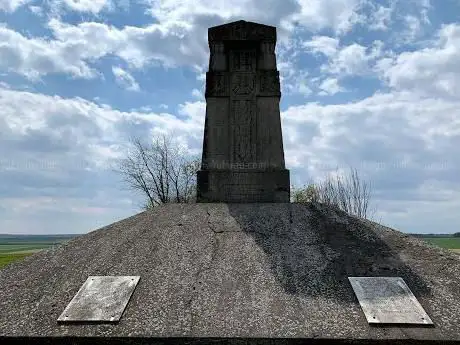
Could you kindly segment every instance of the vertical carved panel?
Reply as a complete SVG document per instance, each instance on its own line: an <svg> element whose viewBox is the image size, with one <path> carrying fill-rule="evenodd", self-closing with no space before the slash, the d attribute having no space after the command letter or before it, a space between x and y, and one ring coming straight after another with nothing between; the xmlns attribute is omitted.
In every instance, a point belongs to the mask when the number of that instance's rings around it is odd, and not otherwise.
<svg viewBox="0 0 460 345"><path fill-rule="evenodd" d="M226 58L224 50L224 43L222 42L215 42L210 45L210 55L209 70L212 71L225 71L227 67L226 60Z"/></svg>
<svg viewBox="0 0 460 345"><path fill-rule="evenodd" d="M228 91L228 75L224 72L206 72L206 89L205 93L206 97L225 97L229 96Z"/></svg>
<svg viewBox="0 0 460 345"><path fill-rule="evenodd" d="M254 162L256 159L255 151L256 133L256 104L255 100L256 84L256 49L237 49L231 51L230 59L231 81L231 89L232 108L231 106L232 125L231 134L233 145L232 159L233 163L243 163Z"/></svg>
<svg viewBox="0 0 460 345"><path fill-rule="evenodd" d="M233 122L232 130L233 144L233 162L253 162L255 159L255 134L254 130L255 126L255 102L251 100L232 100Z"/></svg>
<svg viewBox="0 0 460 345"><path fill-rule="evenodd" d="M207 108L208 112L211 116L208 120L209 129L208 130L208 147L210 151L208 162L209 167L213 169L224 168L224 163L229 160L229 153L228 130L230 126L229 115L229 102L228 98L216 98L212 97L207 100Z"/></svg>
<svg viewBox="0 0 460 345"><path fill-rule="evenodd" d="M259 65L259 69L266 70L276 70L275 44L271 42L262 42L260 45Z"/></svg>
<svg viewBox="0 0 460 345"><path fill-rule="evenodd" d="M266 71L258 71L259 79L259 96L270 96L268 97L280 96L280 90L279 71L268 70Z"/></svg>

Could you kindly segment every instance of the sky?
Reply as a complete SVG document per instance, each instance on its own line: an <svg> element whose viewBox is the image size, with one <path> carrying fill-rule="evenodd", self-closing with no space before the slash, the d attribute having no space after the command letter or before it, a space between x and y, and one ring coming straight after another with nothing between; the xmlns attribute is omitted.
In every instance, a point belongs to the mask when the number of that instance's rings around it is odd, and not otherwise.
<svg viewBox="0 0 460 345"><path fill-rule="evenodd" d="M357 170L362 179L371 182L374 220L404 232L427 233L451 233L459 231L460 209L460 0L233 0L141 0L0 0L0 233L31 234L85 233L140 212L143 196L127 189L112 164L125 155L130 137L148 139L164 132L187 146L191 156L200 156L205 114L204 84L208 63L207 28L238 20L252 21L277 27L278 39L276 52L282 87L281 114L286 166L291 172L291 184L300 186L311 181L320 181L330 173L345 172L351 167Z"/></svg>

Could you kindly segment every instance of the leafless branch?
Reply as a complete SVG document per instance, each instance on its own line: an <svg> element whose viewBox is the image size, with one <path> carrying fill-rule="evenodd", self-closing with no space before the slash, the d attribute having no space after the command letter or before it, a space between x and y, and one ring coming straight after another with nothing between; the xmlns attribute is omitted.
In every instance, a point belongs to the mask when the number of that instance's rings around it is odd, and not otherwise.
<svg viewBox="0 0 460 345"><path fill-rule="evenodd" d="M131 139L130 142L132 150L128 153L126 158L120 159L115 170L123 177L123 181L128 185L129 189L139 191L146 197L147 201L144 207L149 208L162 204L172 202L191 202L195 201L196 178L196 172L199 168L199 160L188 156L186 151L180 148L178 144L165 135L154 138L150 145L144 143L138 138Z"/></svg>
<svg viewBox="0 0 460 345"><path fill-rule="evenodd" d="M332 205L350 214L363 218L368 218L369 214L369 205L371 197L371 188L370 183L361 180L356 169L350 169L350 173L346 176L337 174L334 176L330 175L323 181L319 183L310 183L302 188L293 188L293 193L292 202L317 202Z"/></svg>

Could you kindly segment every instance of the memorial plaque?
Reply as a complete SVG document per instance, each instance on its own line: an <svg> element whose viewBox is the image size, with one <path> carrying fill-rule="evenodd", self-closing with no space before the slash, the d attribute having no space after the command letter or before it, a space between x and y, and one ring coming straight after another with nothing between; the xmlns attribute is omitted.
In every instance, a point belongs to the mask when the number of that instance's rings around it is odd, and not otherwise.
<svg viewBox="0 0 460 345"><path fill-rule="evenodd" d="M358 299L361 307L369 324L419 324L432 325L433 323L402 278L398 277L349 277L349 280Z"/></svg>
<svg viewBox="0 0 460 345"><path fill-rule="evenodd" d="M140 278L139 276L89 276L86 281L65 309L58 319L59 322L117 322L119 321Z"/></svg>

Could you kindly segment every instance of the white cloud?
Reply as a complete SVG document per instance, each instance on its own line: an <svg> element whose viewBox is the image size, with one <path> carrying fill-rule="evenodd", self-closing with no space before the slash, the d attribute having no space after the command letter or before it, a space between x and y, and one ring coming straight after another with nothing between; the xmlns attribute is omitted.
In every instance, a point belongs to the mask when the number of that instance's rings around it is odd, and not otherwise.
<svg viewBox="0 0 460 345"><path fill-rule="evenodd" d="M82 12L90 12L95 14L99 12L103 9L109 6L110 6L111 1L109 0L63 0L65 5L70 9L75 11Z"/></svg>
<svg viewBox="0 0 460 345"><path fill-rule="evenodd" d="M339 74L351 75L365 73L368 69L368 63L371 57L367 52L367 48L357 43L352 44L347 46L340 50L331 60L330 64L323 67L323 71L326 71L330 73Z"/></svg>
<svg viewBox="0 0 460 345"><path fill-rule="evenodd" d="M126 89L130 91L140 91L140 89L139 85L131 74L123 69L119 67L113 66L112 71L116 79L116 82L121 86Z"/></svg>
<svg viewBox="0 0 460 345"><path fill-rule="evenodd" d="M93 78L99 74L90 65L106 55L114 55L124 60L133 68L141 68L148 64L159 63L165 67L190 66L198 72L203 70L208 58L207 29L211 26L222 24L222 22L245 19L277 26L280 40L285 42L289 32L293 31L297 23L314 31L329 28L340 31L348 30L352 24L359 4L359 0L334 0L326 5L323 1L317 0L307 2L290 0L284 1L271 0L263 3L253 0L241 0L230 3L190 0L184 1L169 0L158 2L154 1L148 2L150 14L156 19L156 23L142 27L128 26L117 28L103 23L85 22L74 25L61 22L57 14L47 25L55 37L50 39L28 38L10 29L3 28L0 37L0 66L6 70L19 73L33 79L51 73L66 73L79 78ZM108 6L111 2L107 0L90 1L86 0L66 0L55 4L59 7L63 4L76 11L90 12L96 14Z"/></svg>
<svg viewBox="0 0 460 345"><path fill-rule="evenodd" d="M8 12L11 13L15 11L20 7L28 3L33 0L0 0L0 11Z"/></svg>
<svg viewBox="0 0 460 345"><path fill-rule="evenodd" d="M128 140L133 137L148 138L161 131L173 134L194 155L200 150L204 123L204 102L190 102L179 105L180 118L168 113L154 113L145 108L143 112L123 112L106 105L101 105L79 98L66 98L0 88L0 179L9 183L2 185L2 194L0 198L0 228L7 228L16 233L27 232L39 233L78 232L88 231L132 214L136 211L135 205L126 202L133 200L139 200L133 192L123 191L121 178L111 172L115 159L122 157L128 146ZM32 231L28 225L32 221L37 223ZM43 217L53 220L51 225Z"/></svg>
<svg viewBox="0 0 460 345"><path fill-rule="evenodd" d="M377 9L375 9L376 5L372 5L373 9L369 19L369 30L381 30L385 31L388 30L391 24L391 17L395 7L387 7L379 5Z"/></svg>
<svg viewBox="0 0 460 345"><path fill-rule="evenodd" d="M89 22L76 25L65 24L53 18L49 23L49 27L52 31L56 39L28 38L6 27L0 27L0 68L12 72L20 73L31 79L35 79L50 73L67 73L75 77L84 78L93 78L99 74L89 65L91 63L105 56L113 54L124 60L133 68L139 68L156 61L167 67L182 65L193 66L203 64L206 59L207 49L204 41L195 48L191 46L186 47L182 41L179 32L168 33L164 28L156 24L141 28L129 26L120 29L101 23ZM175 27L179 31L185 31L180 27Z"/></svg>
<svg viewBox="0 0 460 345"><path fill-rule="evenodd" d="M431 46L417 51L409 52L404 52L395 57L391 60L387 59L383 61L380 70L383 76L390 86L399 90L411 90L426 96L434 95L438 97L453 97L458 99L460 92L460 67L458 63L460 59L460 25L456 24L451 24L443 27L438 34L438 40L434 42Z"/></svg>
<svg viewBox="0 0 460 345"><path fill-rule="evenodd" d="M301 132L306 130L310 135L302 135L303 138L309 138L303 143L309 147L308 153L318 158L313 162L309 160L308 168L312 168L317 163L332 166L348 162L360 165L366 162L382 162L387 164L407 161L408 165L419 160L423 163L446 161L453 165L460 163L459 159L453 158L453 152L460 139L460 114L459 101L448 102L436 99L422 98L410 93L395 93L393 94L380 94L352 103L333 105L308 104L303 106L291 107L282 114L287 131ZM358 139L353 133L359 133Z"/></svg>
<svg viewBox="0 0 460 345"><path fill-rule="evenodd" d="M303 42L303 47L307 48L307 50L316 53L321 53L328 57L332 57L332 56L336 55L337 51L339 47L339 41L338 39L326 36L315 36L309 41Z"/></svg>
<svg viewBox="0 0 460 345"><path fill-rule="evenodd" d="M274 25L278 27L280 37L285 36L286 32L292 30L292 15L296 13L301 8L296 0L269 0L262 2L255 0L237 0L229 2L221 1L191 0L168 0L162 1L148 0L150 7L149 13L165 27L169 27L179 24L188 28L194 32L194 39L198 41L206 40L207 36L207 28L213 26L228 22L244 19L245 20L259 22L270 25ZM186 40L193 39L187 35Z"/></svg>
<svg viewBox="0 0 460 345"><path fill-rule="evenodd" d="M40 161L57 162L58 167L80 167L85 164L96 166L106 166L112 159L120 154L118 146L133 136L140 137L148 137L154 128L160 128L167 132L182 133L201 133L204 122L203 102L187 103L181 106L180 112L186 119L180 119L171 114L165 113L160 114L149 112L122 112L105 105L101 105L79 98L68 99L57 96L49 96L28 92L0 89L0 130L3 134L1 140L6 140L1 150L1 157L22 166L33 161Z"/></svg>
<svg viewBox="0 0 460 345"><path fill-rule="evenodd" d="M357 75L366 74L372 71L370 66L378 59L383 57L383 42L379 41L374 41L370 47L366 47L356 43L345 46L340 46L339 40L335 38L324 36L314 36L311 40L303 42L302 46L309 52L315 54L323 54L327 59L327 63L321 67L322 73L331 74L342 76L347 75Z"/></svg>
<svg viewBox="0 0 460 345"><path fill-rule="evenodd" d="M329 6L324 5L322 1L315 0L313 4L308 4L291 0L281 2L273 0L262 3L257 1L243 0L230 3L200 1L195 0L186 1L168 0L159 2L150 1L150 13L159 22L142 28L129 26L119 29L99 23L82 23L78 25L71 25L52 20L49 25L58 40L74 47L77 56L84 60L80 46L90 47L93 38L97 37L97 44L86 53L87 58L96 59L107 54L114 54L120 57L135 67L139 68L152 61L157 61L168 67L183 65L193 66L197 70L206 65L208 56L207 37L207 30L210 26L222 24L222 22L238 20L242 17L249 20L277 26L279 37L286 36L287 32L293 29L292 23L297 22L315 30L319 30L330 27L339 30L345 27L343 23L348 22L351 17L358 2L354 0L335 0L330 4L334 11L330 11ZM311 22L310 18L315 18L315 23ZM296 14L302 9L300 17Z"/></svg>
<svg viewBox="0 0 460 345"><path fill-rule="evenodd" d="M194 98L202 99L203 97L203 95L201 91L197 89L193 89L191 93Z"/></svg>
<svg viewBox="0 0 460 345"><path fill-rule="evenodd" d="M31 79L36 79L45 74L60 72L67 73L75 77L88 78L94 77L97 73L89 67L83 59L91 56L86 52L88 48L79 47L75 44L59 41L50 41L40 38L28 38L6 27L0 26L0 68L21 74Z"/></svg>
<svg viewBox="0 0 460 345"><path fill-rule="evenodd" d="M133 109L132 111L147 112L152 112L153 108L152 110L152 107L148 106L143 106L137 109Z"/></svg>
<svg viewBox="0 0 460 345"><path fill-rule="evenodd" d="M319 0L268 0L263 2L255 0L237 0L229 2L217 1L210 2L205 0L168 0L159 2L154 0L148 0L151 5L150 13L163 25L169 25L174 22L197 27L198 37L203 37L202 30L208 27L226 22L243 19L278 26L281 41L287 38L287 33L292 32L297 25L315 32L325 29L331 29L339 33L347 32L359 19L358 12L362 5L360 0L331 0L327 1Z"/></svg>
<svg viewBox="0 0 460 345"><path fill-rule="evenodd" d="M32 6L32 5L28 7L30 11L40 17L43 16L43 8L39 6Z"/></svg>
<svg viewBox="0 0 460 345"><path fill-rule="evenodd" d="M402 35L404 42L410 42L414 40L419 34L422 28L421 22L418 17L412 15L408 15L404 18L406 26L406 31Z"/></svg>
<svg viewBox="0 0 460 345"><path fill-rule="evenodd" d="M342 92L345 90L339 84L338 80L335 78L328 78L323 81L322 82L319 87L323 91L318 94L323 95L333 95L340 92Z"/></svg>
<svg viewBox="0 0 460 345"><path fill-rule="evenodd" d="M196 101L194 102L186 102L182 104L179 105L179 114L183 115L193 123L196 124L203 123L204 126L204 117L206 105L207 104L203 101Z"/></svg>
<svg viewBox="0 0 460 345"><path fill-rule="evenodd" d="M139 68L153 61L157 61L167 67L173 67L179 65L193 66L203 64L207 55L207 49L205 41L190 42L188 46L183 40L183 35L190 35L188 28L180 24L171 24L170 28L158 24L154 24L144 27L125 26L121 29L101 23L87 22L76 25L65 24L56 20L51 20L49 25L56 38L70 46L76 46L77 54L85 56L80 49L89 48L85 55L94 59L109 54L113 54L123 59L134 67ZM96 37L98 44L91 44Z"/></svg>
<svg viewBox="0 0 460 345"><path fill-rule="evenodd" d="M359 9L361 8L362 2L358 0L332 0L328 1L318 0L298 0L301 7L300 11L293 16L293 19L297 21L304 26L315 31L327 28L332 28L335 32L339 34L348 32L352 27L356 23L360 20L358 13Z"/></svg>
<svg viewBox="0 0 460 345"><path fill-rule="evenodd" d="M318 31L327 28L331 28L335 31L345 31L351 28L356 19L360 4L360 0L331 0L327 1L317 0L286 0L282 1L270 0L262 2L255 0L236 0L231 2L198 0L166 0L161 2L150 0L150 12L162 25L169 25L173 23L181 23L187 25L194 25L202 29L211 26L220 24L224 22L238 20L242 18L246 20L260 22L279 27L281 31L292 31L295 23L314 31Z"/></svg>
<svg viewBox="0 0 460 345"><path fill-rule="evenodd" d="M433 98L423 98L414 93L402 92L378 94L362 100L345 104L323 105L313 103L289 108L282 114L285 155L288 167L292 170L292 175L304 177L301 183L305 183L305 176L318 180L337 168L346 169L350 166L358 169L359 173L373 184L374 198L378 205L380 213L386 221L402 230L414 230L409 228L410 218L419 212L414 211L421 202L425 203L424 210L428 210L430 206L442 213L437 214L439 227L445 229L455 223L443 222L444 217L449 218L449 210L443 211L441 205L450 206L460 203L460 158L456 153L460 144L460 99L450 101ZM387 210L404 204L410 211L404 218L388 215ZM418 218L421 232L429 229L423 228L425 218L429 224L430 212Z"/></svg>
<svg viewBox="0 0 460 345"><path fill-rule="evenodd" d="M304 70L298 70L291 61L286 61L284 62L280 62L277 67L280 72L280 76L281 92L285 94L300 94L304 96L309 96L312 92L311 88L309 84L309 73Z"/></svg>

